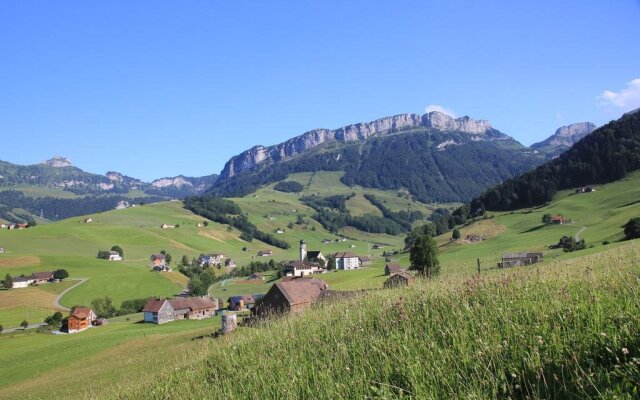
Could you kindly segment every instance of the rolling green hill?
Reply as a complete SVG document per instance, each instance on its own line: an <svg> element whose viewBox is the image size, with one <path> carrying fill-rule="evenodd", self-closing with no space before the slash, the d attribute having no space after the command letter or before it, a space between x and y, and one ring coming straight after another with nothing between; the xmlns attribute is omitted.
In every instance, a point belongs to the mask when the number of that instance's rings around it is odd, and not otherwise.
<svg viewBox="0 0 640 400"><path fill-rule="evenodd" d="M86 225L80 217L19 231L0 231L0 245L9 251L0 257L0 274L15 274L65 267L73 278L90 278L63 296L62 305L86 304L96 297L111 296L117 306L122 300L154 295L169 296L181 291L187 279L179 274L157 274L148 271L148 255L165 248L178 261L184 253L191 258L203 252L223 252L242 265L260 259L252 257L259 248L271 247L276 260L297 258L297 241L305 238L310 248L329 253L348 250L375 258L372 266L355 271L327 273L321 277L335 290L369 289L369 293L343 304L331 305L258 328L245 328L228 337L213 340L207 336L219 327L219 320L190 321L158 327L133 323L140 317L118 318L108 327L61 338L50 335L19 333L0 336L0 364L5 366L0 383L0 396L12 396L27 386L33 399L54 393L62 396L179 398L185 396L246 397L245 389L268 397L295 398L315 393L315 397L373 395L398 396L395 387L426 396L452 396L464 392L484 397L517 390L507 375L483 374L474 354L481 352L521 379L518 384L541 397L547 397L534 372L541 364L558 373L546 360L553 360L566 372L565 387L553 390L575 390L583 395L607 382L617 382L613 390L624 391L629 378L614 377L604 365L593 370L599 378L589 389L576 389L574 383L585 376L563 364L569 349L557 344L570 339L581 362L592 356L588 338L615 331L607 318L593 319L588 328L575 329L560 320L569 307L581 308L596 316L604 309L626 315L637 305L619 300L638 285L626 277L636 272L636 242L620 242L624 222L640 214L640 172L619 181L597 187L594 193L576 194L570 190L559 192L548 206L514 212L496 212L462 228L462 234L483 234L487 239L479 243L449 242L449 234L439 237L443 275L432 282L422 282L414 290L382 291L384 259L381 252L402 249L404 236L369 234L345 226L338 233L350 238L344 243L311 218L314 211L300 202L300 196L356 194L345 206L355 215L376 211L364 194L372 194L392 210L421 210L426 216L435 208L453 206L415 202L407 193L346 186L340 182L341 173L296 173L287 178L303 184L301 193L282 193L268 185L247 196L233 199L256 226L269 233L281 227L285 233L276 235L292 244L289 250L276 249L259 242L245 243L237 230L212 222L206 227L197 226L203 219L184 209L181 202L167 202L91 215L94 221ZM77 281L0 292L0 323L7 327L25 319L37 319L52 312L55 296ZM59 378L76 376L78 366L69 359L43 355L42 349L54 344L63 350L83 346L81 373L94 379L98 392L62 385ZM544 250L546 261L534 267L498 270L493 267L504 251ZM239 278L212 286L212 294L225 298L234 294L266 292L272 280L250 285ZM343 385L342 374L332 374L309 360L323 358L330 349L337 365L362 380L379 382L373 385ZM292 387L284 375L292 376L286 364L271 364L275 353L320 372L311 387L303 374ZM572 253L546 249L564 235L578 234L594 247ZM245 366L258 362L277 372L264 375L258 386L233 385L226 377L256 375ZM531 337L542 336L545 344L542 364L524 358L528 341L515 334L518 329ZM486 345L469 340L480 337L502 345L503 339L513 344L513 360L483 350ZM95 259L96 252L116 244L124 247L126 260L121 263ZM627 325L609 343L620 349L634 346L634 331ZM574 222L557 226L542 226L540 220L544 213L562 214ZM433 341L443 329L457 345L424 346L424 340ZM412 358L447 360L440 369L406 362ZM216 377L214 386L200 381L203 365L209 365ZM293 339L302 327L320 340L314 344ZM459 374L446 365L464 367L465 384L456 378ZM477 257L482 261L481 280L474 280ZM447 386L433 386L427 374L442 382L450 378ZM391 258L408 266L408 255L403 253ZM352 341L346 332L358 332L366 341ZM260 347L262 356L246 353L242 349ZM602 300L597 309L588 300L595 295ZM160 229L162 223L181 225L175 229ZM564 289L574 294L568 303L561 293ZM160 389L158 397L141 379ZM384 249L373 250L372 243L385 243ZM395 370L393 365L408 365L408 369ZM467 308L469 304L484 304L483 308ZM163 372L168 380L156 380ZM426 313L425 303L435 311ZM295 358L301 351L309 356ZM299 215L306 222L296 224ZM286 349L277 344L291 343Z"/></svg>

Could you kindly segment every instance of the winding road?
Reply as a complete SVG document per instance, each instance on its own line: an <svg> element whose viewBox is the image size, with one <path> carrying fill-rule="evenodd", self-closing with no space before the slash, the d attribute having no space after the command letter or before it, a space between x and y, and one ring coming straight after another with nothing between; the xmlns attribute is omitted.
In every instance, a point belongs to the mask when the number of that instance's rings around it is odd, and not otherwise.
<svg viewBox="0 0 640 400"><path fill-rule="evenodd" d="M66 293L75 288L81 284L87 281L89 278L78 278L73 280L79 280L79 282L63 291L56 297L55 302L55 306L60 309L66 311L70 311L70 308L65 307L60 304L61 299Z"/></svg>
<svg viewBox="0 0 640 400"><path fill-rule="evenodd" d="M588 228L586 226L582 226L580 230L576 233L574 238L577 243L580 239L580 235Z"/></svg>

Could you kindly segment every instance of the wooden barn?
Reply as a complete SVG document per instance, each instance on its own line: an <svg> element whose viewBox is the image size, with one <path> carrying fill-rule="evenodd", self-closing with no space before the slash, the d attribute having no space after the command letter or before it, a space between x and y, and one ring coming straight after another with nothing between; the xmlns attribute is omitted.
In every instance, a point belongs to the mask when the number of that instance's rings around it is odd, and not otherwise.
<svg viewBox="0 0 640 400"><path fill-rule="evenodd" d="M390 278L387 279L384 283L384 288L412 287L415 283L415 277L412 275L404 271L400 271L402 272L392 274Z"/></svg>
<svg viewBox="0 0 640 400"><path fill-rule="evenodd" d="M275 313L297 312L302 310L319 301L328 290L328 285L323 280L313 279L299 278L279 282L273 285L262 300L260 304L254 310L256 315L263 316Z"/></svg>

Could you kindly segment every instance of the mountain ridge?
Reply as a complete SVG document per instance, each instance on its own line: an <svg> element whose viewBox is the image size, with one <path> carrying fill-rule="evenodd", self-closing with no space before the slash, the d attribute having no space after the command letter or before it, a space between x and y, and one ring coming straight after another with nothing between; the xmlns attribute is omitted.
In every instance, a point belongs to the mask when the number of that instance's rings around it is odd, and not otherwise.
<svg viewBox="0 0 640 400"><path fill-rule="evenodd" d="M239 173L250 169L266 161L285 161L303 152L328 142L349 142L366 140L375 135L395 132L418 127L431 128L442 131L458 131L474 135L483 135L489 131L495 130L487 120L475 120L467 116L455 119L443 113L435 111L423 115L408 113L380 118L370 122L351 124L332 130L323 128L310 130L281 143L269 146L257 145L231 158L225 165L220 175L221 179L229 178Z"/></svg>

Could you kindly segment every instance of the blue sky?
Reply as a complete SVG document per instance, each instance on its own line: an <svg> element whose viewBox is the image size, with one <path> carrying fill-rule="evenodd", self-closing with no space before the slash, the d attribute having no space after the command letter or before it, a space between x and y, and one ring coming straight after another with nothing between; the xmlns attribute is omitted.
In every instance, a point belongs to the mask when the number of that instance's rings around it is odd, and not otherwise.
<svg viewBox="0 0 640 400"><path fill-rule="evenodd" d="M21 164L36 163L57 154L69 157L76 166L98 173L114 170L147 180L180 174L196 176L219 172L229 157L257 144L271 145L316 127L332 128L404 112L422 113L432 104L478 119L488 119L496 128L527 144L544 139L559 126L583 120L603 124L640 104L640 1L487 1L292 1L288 2L128 1L98 2L1 2L0 10L0 159Z"/></svg>

